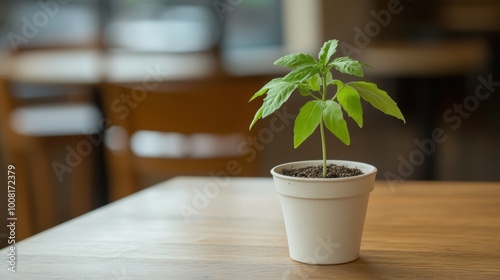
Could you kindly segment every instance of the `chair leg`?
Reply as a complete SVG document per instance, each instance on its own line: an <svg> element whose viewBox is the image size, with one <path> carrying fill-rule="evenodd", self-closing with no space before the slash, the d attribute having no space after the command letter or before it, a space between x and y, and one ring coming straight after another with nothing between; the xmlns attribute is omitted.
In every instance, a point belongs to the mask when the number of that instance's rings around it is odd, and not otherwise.
<svg viewBox="0 0 500 280"><path fill-rule="evenodd" d="M47 229L57 224L58 221L57 216L57 209L55 187L54 183L52 179L53 171L50 167L50 157L48 154L47 150L41 147L31 149L31 162L32 164L31 168L33 176L32 181L33 204L36 211L34 211L35 223L35 231L41 231Z"/></svg>
<svg viewBox="0 0 500 280"><path fill-rule="evenodd" d="M93 188L93 177L93 169L95 160L94 151L93 151L87 156L82 158L80 165L74 168L72 173L71 184L70 199L71 203L70 210L72 218L80 215L92 210Z"/></svg>
<svg viewBox="0 0 500 280"><path fill-rule="evenodd" d="M129 195L137 191L138 191L137 183L138 181L136 177L132 167L130 165L132 164L128 154L124 153L120 155L116 154L110 151L107 151L106 158L108 169L109 176L108 177L108 186L109 200L114 201Z"/></svg>

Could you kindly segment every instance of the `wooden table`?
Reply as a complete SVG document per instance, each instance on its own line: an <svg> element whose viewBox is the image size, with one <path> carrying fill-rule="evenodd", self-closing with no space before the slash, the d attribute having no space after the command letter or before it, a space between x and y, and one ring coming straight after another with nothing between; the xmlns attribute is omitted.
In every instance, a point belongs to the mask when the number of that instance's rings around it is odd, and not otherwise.
<svg viewBox="0 0 500 280"><path fill-rule="evenodd" d="M371 196L365 227L360 258L348 264L329 266L314 266L297 263L289 258L283 221L278 198L270 178L236 178L178 177L125 198L34 236L17 244L17 273L7 271L6 257L7 249L0 250L1 262L0 279L280 279L500 279L500 183L407 182L390 187L384 182L378 182Z"/></svg>

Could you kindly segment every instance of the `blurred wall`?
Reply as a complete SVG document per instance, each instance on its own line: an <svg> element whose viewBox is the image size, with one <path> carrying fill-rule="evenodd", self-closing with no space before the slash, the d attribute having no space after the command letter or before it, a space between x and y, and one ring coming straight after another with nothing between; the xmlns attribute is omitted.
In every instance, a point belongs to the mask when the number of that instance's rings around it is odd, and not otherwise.
<svg viewBox="0 0 500 280"><path fill-rule="evenodd" d="M380 46L408 46L449 44L452 48L457 46L464 40L478 41L487 47L469 50L477 53L485 51L485 61L478 61L473 68L435 74L431 64L427 72L410 75L399 75L396 68L395 74L385 75L368 74L365 79L378 84L380 88L385 89L399 104L407 120L406 124L364 105L364 126L361 130L352 120L348 120L352 142L349 148L333 137L328 138L328 154L330 158L359 160L377 165L379 179L402 180L420 179L500 181L500 170L496 162L500 155L500 119L498 90L500 85L498 53L500 24L480 11L500 9L499 1L376 1L356 0L351 1L322 1L318 19L321 23L321 41L334 38L341 40L354 48L345 48L338 51L355 58L365 55ZM281 162L308 159L317 159L322 157L318 132L297 149L293 150L293 123L291 119L283 130L273 133L273 140L263 148L262 174L266 175L272 166ZM476 26L479 28L464 30L455 26L450 18L463 18L456 15L457 11L478 11L477 18L468 13L469 26ZM287 114L296 115L304 99L296 94L285 108ZM402 66L401 73L414 65L405 65L405 59L410 63L415 58L401 56L396 64ZM484 94L489 96L483 100L476 96L477 88L489 83L490 87ZM443 132L443 143L434 142L432 132L437 129ZM372 65L374 69L370 73L377 72L377 67L386 68L390 61L386 64ZM267 125L274 120L269 119Z"/></svg>

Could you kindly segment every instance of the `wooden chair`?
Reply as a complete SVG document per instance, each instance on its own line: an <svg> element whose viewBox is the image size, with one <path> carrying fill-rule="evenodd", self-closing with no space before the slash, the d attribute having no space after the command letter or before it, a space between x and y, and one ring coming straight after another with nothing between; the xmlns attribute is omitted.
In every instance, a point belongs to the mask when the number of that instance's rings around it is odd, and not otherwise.
<svg viewBox="0 0 500 280"><path fill-rule="evenodd" d="M4 77L0 77L0 142L2 150L4 165L14 164L16 168L16 193L18 224L16 236L19 240L56 225L61 222L89 211L93 208L93 200L92 191L93 187L94 153L83 156L78 164L69 167L64 161L68 152L67 147L78 150L78 145L84 141L88 141L83 128L88 126L89 122L98 124L99 116L98 110L89 105L66 103L60 103L54 106L42 103L40 99L28 105L12 91L12 84ZM56 117L68 120L59 124L48 121L42 126L33 125L34 120L40 120L40 116L53 115L64 107L66 114ZM58 178L54 168L54 162L58 162L70 169ZM82 126L79 122L73 122L74 118L68 114L80 114L77 119L84 120L87 124ZM58 96L57 101L63 101Z"/></svg>
<svg viewBox="0 0 500 280"><path fill-rule="evenodd" d="M109 128L106 134L106 153L110 184L109 194L112 200L128 195L144 187L177 175L250 176L256 174L257 160L237 146L247 140L249 125L258 105L248 103L249 97L264 84L265 79L257 77L245 77L233 78L227 77L201 80L166 81L151 86L151 90L146 90L147 85L139 83L105 84L102 96L104 109ZM163 145L173 149L173 156L153 152L148 155L141 155L134 146L147 144L135 143L140 134L149 131L165 133L160 135L170 136L176 140L171 143L164 138ZM203 144L220 141L225 142L208 151L196 152L199 148L194 141ZM115 139L118 144L111 148L110 139ZM223 154L216 153L215 149L219 149L222 145Z"/></svg>

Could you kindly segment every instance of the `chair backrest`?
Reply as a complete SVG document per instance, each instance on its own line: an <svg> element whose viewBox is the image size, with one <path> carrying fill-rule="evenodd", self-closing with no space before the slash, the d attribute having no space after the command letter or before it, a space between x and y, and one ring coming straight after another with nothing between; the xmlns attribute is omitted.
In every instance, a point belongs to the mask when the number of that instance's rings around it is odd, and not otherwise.
<svg viewBox="0 0 500 280"><path fill-rule="evenodd" d="M93 202L93 169L95 165L93 160L95 152L90 151L76 166L72 166L68 174L58 175L53 164L57 161L62 166L68 166L64 164L65 147L76 147L93 134L84 134L86 130L80 129L88 123L93 123L93 130L100 117L97 110L90 105L84 106L71 106L80 103L80 98L73 100L70 92L55 96L41 97L35 96L31 98L17 94L15 83L11 82L7 77L0 75L0 162L5 166L12 164L15 168L18 175L16 179L17 201L16 210L19 216L24 217L16 225L18 239L22 239L90 210ZM61 106L45 106L44 101L57 103ZM40 92L39 88L32 88L34 93ZM76 118L71 114L82 115ZM84 125L77 121L84 120ZM56 122L63 119L65 122ZM65 113L62 118L61 112Z"/></svg>
<svg viewBox="0 0 500 280"><path fill-rule="evenodd" d="M151 184L178 175L197 175L250 176L256 174L257 161L243 151L242 146L249 135L248 127L257 108L254 104L248 103L249 97L264 84L264 77L226 77L202 80L166 81L155 84L136 83L120 84L106 84L102 94L104 111L109 129L106 134L108 167L111 199L117 199ZM150 136L157 136L156 141L146 139ZM113 146L111 139L123 145ZM159 151L154 151L155 146Z"/></svg>

